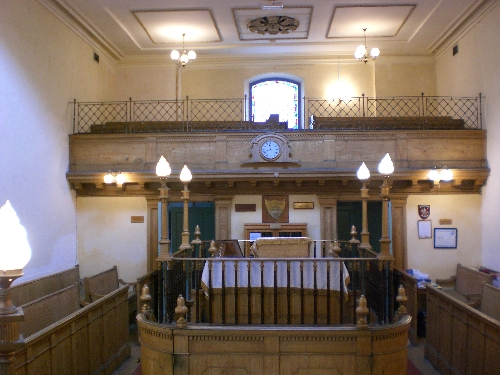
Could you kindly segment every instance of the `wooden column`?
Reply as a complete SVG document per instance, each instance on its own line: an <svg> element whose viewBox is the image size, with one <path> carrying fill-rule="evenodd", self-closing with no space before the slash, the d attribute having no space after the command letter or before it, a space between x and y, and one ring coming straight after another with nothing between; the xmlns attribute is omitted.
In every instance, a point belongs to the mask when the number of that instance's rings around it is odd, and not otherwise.
<svg viewBox="0 0 500 375"><path fill-rule="evenodd" d="M147 198L147 273L151 272L157 269L158 247L158 206L159 198Z"/></svg>
<svg viewBox="0 0 500 375"><path fill-rule="evenodd" d="M330 196L319 196L320 209L321 221L321 239L326 240L333 240L337 239L338 234L337 229L337 207L338 195L332 195Z"/></svg>
<svg viewBox="0 0 500 375"><path fill-rule="evenodd" d="M231 239L231 216L232 202L233 196L219 196L214 198L215 204L215 239L223 240L224 239Z"/></svg>
<svg viewBox="0 0 500 375"><path fill-rule="evenodd" d="M406 270L407 266L407 225L406 216L407 196L391 196L392 216L392 242L393 254L395 261L395 267L401 270Z"/></svg>

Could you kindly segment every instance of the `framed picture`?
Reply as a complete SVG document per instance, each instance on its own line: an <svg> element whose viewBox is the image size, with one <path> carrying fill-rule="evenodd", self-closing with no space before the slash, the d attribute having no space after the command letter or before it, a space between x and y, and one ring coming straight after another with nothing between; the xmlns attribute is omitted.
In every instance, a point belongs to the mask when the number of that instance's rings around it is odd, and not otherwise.
<svg viewBox="0 0 500 375"><path fill-rule="evenodd" d="M434 228L434 248L453 249L457 248L457 228Z"/></svg>
<svg viewBox="0 0 500 375"><path fill-rule="evenodd" d="M431 220L418 220L418 235L419 239L433 238L432 237L432 229Z"/></svg>

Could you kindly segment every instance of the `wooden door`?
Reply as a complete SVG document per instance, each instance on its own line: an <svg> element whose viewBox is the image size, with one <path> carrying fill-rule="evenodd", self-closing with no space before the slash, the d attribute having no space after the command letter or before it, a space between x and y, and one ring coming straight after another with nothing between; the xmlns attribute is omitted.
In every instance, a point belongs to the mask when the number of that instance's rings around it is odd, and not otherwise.
<svg viewBox="0 0 500 375"><path fill-rule="evenodd" d="M208 241L215 239L215 211L213 202L191 202L188 207L188 230L190 234L190 243L194 238L194 232L196 225L199 225L201 233L200 239ZM170 226L171 248L173 252L177 250L182 243L182 239L181 235L183 230L183 203L170 203L169 206Z"/></svg>

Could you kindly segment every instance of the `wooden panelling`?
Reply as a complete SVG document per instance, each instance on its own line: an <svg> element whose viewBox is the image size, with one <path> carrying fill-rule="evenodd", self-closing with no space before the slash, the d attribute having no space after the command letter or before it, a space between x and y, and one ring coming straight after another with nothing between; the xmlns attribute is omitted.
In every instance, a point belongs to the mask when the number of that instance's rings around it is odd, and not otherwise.
<svg viewBox="0 0 500 375"><path fill-rule="evenodd" d="M222 135L200 133L138 134L75 134L70 136L70 162L67 177L79 194L88 193L94 195L108 195L113 193L112 189L101 189L104 173L111 169L125 172L127 180L119 195L157 194L157 177L154 173L154 168L160 156L164 154L172 168L172 179L168 182L173 185L183 165L187 163L192 171L198 171L196 180L189 184L193 195L207 193L207 184L211 185L210 194L228 194L227 186L235 193L286 194L285 188L292 192L303 191L306 181L312 182L308 187L308 194L340 192L345 193L358 193L360 185L355 173L363 161L374 172L384 154L389 152L395 164L395 172L390 178L394 183L390 194L402 192L437 193L441 194L456 190L477 191L483 184L489 172L486 160L486 133L482 130L426 130L418 131L400 130L396 131L382 131L344 132L325 131L309 133L286 131L278 133L289 142L292 162L254 162L250 151L253 139L263 134L246 132L228 132ZM427 176L428 170L435 166L453 168L457 178L452 187L441 183L440 189L432 189ZM259 185L265 186L268 190L258 192ZM463 180L472 182L462 186Z"/></svg>
<svg viewBox="0 0 500 375"><path fill-rule="evenodd" d="M382 326L370 326L366 329L358 329L354 326L278 326L274 327L254 325L242 327L189 325L187 329L177 329L170 325L164 325L144 320L140 314L138 320L141 344L141 360L142 370L151 375L191 374L195 375L228 373L232 374L253 375L269 374L282 375L296 374L305 375L328 375L332 374L353 375L400 375L406 373L407 365L407 332L411 318L407 317L395 324Z"/></svg>
<svg viewBox="0 0 500 375"><path fill-rule="evenodd" d="M72 374L76 375L105 374L111 374L126 358L130 357L130 345L128 335L128 320L127 287L122 287L113 292L49 326L25 338L25 347L16 353L16 359L14 364L16 375L47 374Z"/></svg>
<svg viewBox="0 0 500 375"><path fill-rule="evenodd" d="M498 373L500 362L498 351L500 347L500 322L435 288L430 287L427 291L427 334L424 355L442 374L468 375L473 374L494 374Z"/></svg>

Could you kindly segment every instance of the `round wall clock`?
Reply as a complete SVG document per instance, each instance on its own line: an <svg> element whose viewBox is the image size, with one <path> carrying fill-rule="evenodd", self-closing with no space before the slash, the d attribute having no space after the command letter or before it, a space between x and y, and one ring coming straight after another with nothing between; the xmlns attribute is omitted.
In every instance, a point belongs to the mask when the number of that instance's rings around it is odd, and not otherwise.
<svg viewBox="0 0 500 375"><path fill-rule="evenodd" d="M265 160L275 160L280 155L281 151L281 144L278 142L274 140L268 140L263 143L262 144L260 148L260 152L262 156Z"/></svg>

